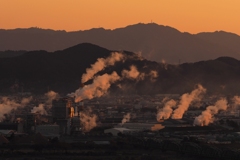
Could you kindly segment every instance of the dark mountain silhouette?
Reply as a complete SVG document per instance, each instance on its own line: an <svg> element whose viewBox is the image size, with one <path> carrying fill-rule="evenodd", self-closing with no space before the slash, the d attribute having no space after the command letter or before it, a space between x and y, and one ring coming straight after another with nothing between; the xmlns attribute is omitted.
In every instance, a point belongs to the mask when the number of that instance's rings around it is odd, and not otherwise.
<svg viewBox="0 0 240 160"><path fill-rule="evenodd" d="M6 50L8 51L0 51L0 58L11 57L13 57L21 55L24 53L28 52L26 51L20 51L22 50L18 51Z"/></svg>
<svg viewBox="0 0 240 160"><path fill-rule="evenodd" d="M224 47L229 49L236 53L240 53L240 46L239 48L240 40L240 36L236 34L223 31L217 31L215 32L204 32L196 34L196 36L204 40L213 44L219 45L220 46L224 46Z"/></svg>
<svg viewBox="0 0 240 160"><path fill-rule="evenodd" d="M60 51L53 52L41 51L32 51L21 54L20 56L7 58L0 58L0 89L1 93L6 92L22 92L45 93L49 89L64 95L71 92L75 91L80 85L82 75L86 70L92 64L100 57L106 57L110 55L111 51L95 45L87 43L83 43ZM194 63L184 63L180 65L172 65L163 63L159 63L140 58L135 54L130 52L122 51L128 58L126 61L117 63L114 67L109 67L99 73L99 74L110 73L115 70L120 76L123 69L129 69L130 65L135 65L142 72L147 74L151 71L154 70L158 72L158 78L153 81L148 77L141 81L127 80L126 79L118 82L111 88L111 93L134 93L145 94L168 93L178 93L180 94L191 91L198 82L208 89L208 93L221 94L239 94L240 88L240 61L230 57L221 57L213 60L201 61ZM123 89L119 89L116 85L120 83Z"/></svg>
<svg viewBox="0 0 240 160"><path fill-rule="evenodd" d="M164 60L169 63L176 64L187 62L195 62L203 60L214 59L221 56L228 56L240 59L240 53L239 48L240 44L238 35L227 33L222 34L222 32L212 33L203 33L195 35L187 33L183 33L173 28L153 23L147 24L140 24L131 25L124 28L120 28L112 30L106 30L102 28L95 28L90 30L70 32L60 31L56 31L48 29L31 28L27 29L0 30L0 50L44 50L51 51L61 50L74 45L87 42L94 44L113 50L125 50L140 53L148 59L160 62Z"/></svg>

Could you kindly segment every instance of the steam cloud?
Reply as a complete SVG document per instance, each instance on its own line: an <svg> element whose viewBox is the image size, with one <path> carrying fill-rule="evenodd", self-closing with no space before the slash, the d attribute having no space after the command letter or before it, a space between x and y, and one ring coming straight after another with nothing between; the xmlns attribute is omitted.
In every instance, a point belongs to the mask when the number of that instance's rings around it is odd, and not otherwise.
<svg viewBox="0 0 240 160"><path fill-rule="evenodd" d="M125 78L132 79L143 80L145 75L144 73L141 73L138 71L136 66L132 65L131 67L130 65L130 70L123 70L122 72L122 76Z"/></svg>
<svg viewBox="0 0 240 160"><path fill-rule="evenodd" d="M234 104L234 109L238 109L237 108L240 104L240 97L238 96L234 96L232 100L233 100Z"/></svg>
<svg viewBox="0 0 240 160"><path fill-rule="evenodd" d="M206 89L204 88L200 85L199 86L198 84L197 89L193 90L190 94L188 93L183 94L181 97L180 103L177 108L173 112L173 114L171 118L174 119L180 119L182 118L184 113L188 110L189 106L190 105L192 101L198 100L198 102L201 98L200 95L206 92Z"/></svg>
<svg viewBox="0 0 240 160"><path fill-rule="evenodd" d="M157 121L160 121L162 119L169 119L173 111L172 107L173 108L175 105L176 107L176 101L172 99L168 101L167 101L162 109L158 110L157 117Z"/></svg>
<svg viewBox="0 0 240 160"><path fill-rule="evenodd" d="M38 113L42 115L48 115L47 112L44 107L44 104L40 104L36 107L37 106L33 107L33 110L32 108L31 113Z"/></svg>
<svg viewBox="0 0 240 160"><path fill-rule="evenodd" d="M120 79L120 78L116 72L114 71L113 73L109 75L110 74L104 74L100 76L95 77L92 84L88 85L86 85L82 88L80 88L77 90L76 90L74 94L70 94L70 96L75 96L75 102L79 102L84 99L91 99L95 97L100 97L107 92L108 89L110 88L111 84L115 82Z"/></svg>
<svg viewBox="0 0 240 160"><path fill-rule="evenodd" d="M149 74L142 73L141 74L138 70L136 66L132 65L130 66L130 70L123 70L122 72L122 76L123 78L127 78L130 79L135 80L135 79L139 81L140 80L144 80L145 78L145 77L149 76L152 82L153 81L158 77L158 75L157 71L152 70Z"/></svg>
<svg viewBox="0 0 240 160"><path fill-rule="evenodd" d="M149 75L150 77L150 79L153 83L155 81L158 76L158 72L154 70L152 70Z"/></svg>
<svg viewBox="0 0 240 160"><path fill-rule="evenodd" d="M226 110L227 108L227 100L225 98L221 98L223 99L218 100L215 104L214 106L208 106L205 111L202 112L202 114L195 118L194 123L194 125L202 126L206 126L213 122L214 120L214 115L215 115L221 110Z"/></svg>
<svg viewBox="0 0 240 160"><path fill-rule="evenodd" d="M131 117L130 113L126 113L128 114L124 115L122 120L121 125L122 125L127 122L129 122Z"/></svg>
<svg viewBox="0 0 240 160"><path fill-rule="evenodd" d="M31 113L38 113L42 115L48 115L48 112L47 112L52 106L52 100L57 99L59 96L59 94L53 91L50 91L45 94L46 99L45 103L42 103L37 106L33 107L33 110L32 108Z"/></svg>
<svg viewBox="0 0 240 160"><path fill-rule="evenodd" d="M113 65L118 61L120 61L124 60L124 56L121 54L116 52L111 54L111 56L105 59L101 58L98 59L96 63L94 63L91 67L86 70L86 74L82 74L82 83L83 83L91 79L93 79L93 83L92 84L83 86L83 87L78 89L73 93L68 94L68 96L73 97L75 97L75 102L79 102L82 100L87 99L91 99L95 97L100 97L105 94L106 94L111 85L112 84L121 79L117 73L115 71L110 74L105 74L98 76L94 75L108 66ZM137 69L136 66L131 66L129 71L127 70L123 70L122 73L123 78L128 78L132 79L143 80L146 75L144 73L140 73ZM153 79L157 77L157 71L152 71L146 76L150 76L152 80ZM120 84L119 87L121 87Z"/></svg>
<svg viewBox="0 0 240 160"><path fill-rule="evenodd" d="M32 97L24 98L22 99L20 103L19 103L14 100L12 100L7 97L1 97L0 102L0 120L3 120L4 118L4 114L8 114L13 110L17 109L18 108L22 108L26 106L32 99Z"/></svg>
<svg viewBox="0 0 240 160"><path fill-rule="evenodd" d="M50 109L52 106L52 101L58 98L59 98L59 94L53 91L50 91L45 94L45 95L47 98L46 103L45 101L46 106Z"/></svg>
<svg viewBox="0 0 240 160"><path fill-rule="evenodd" d="M80 122L82 127L82 131L84 132L88 132L92 129L97 126L97 115L93 114L91 110L84 110L86 111L81 111L80 114Z"/></svg>
<svg viewBox="0 0 240 160"><path fill-rule="evenodd" d="M120 53L115 52L110 55L112 56L105 58L107 59L102 58L98 58L96 63L95 61L95 63L91 65L91 68L87 68L86 70L86 74L83 74L82 77L82 83L84 83L93 78L95 74L102 70L108 66L111 66L115 64L115 62L123 60L123 58L124 56Z"/></svg>

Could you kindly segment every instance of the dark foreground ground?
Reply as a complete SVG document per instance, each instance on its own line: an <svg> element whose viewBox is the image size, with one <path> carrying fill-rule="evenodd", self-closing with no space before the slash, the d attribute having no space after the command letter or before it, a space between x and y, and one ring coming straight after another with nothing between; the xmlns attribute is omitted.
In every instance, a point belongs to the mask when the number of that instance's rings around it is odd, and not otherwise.
<svg viewBox="0 0 240 160"><path fill-rule="evenodd" d="M151 150L139 149L141 150L129 149L107 150L103 149L103 150L99 149L83 150L74 149L66 151L64 150L47 150L37 151L33 149L24 149L22 150L14 151L6 150L2 150L0 160L67 160L65 159L72 160L80 160L78 159L85 160L130 160L159 160L157 159L166 160L198 160L207 159L205 160L212 159L213 160L217 158L213 158L199 157L192 155L184 154L180 154L175 152L169 151L163 152L159 150Z"/></svg>

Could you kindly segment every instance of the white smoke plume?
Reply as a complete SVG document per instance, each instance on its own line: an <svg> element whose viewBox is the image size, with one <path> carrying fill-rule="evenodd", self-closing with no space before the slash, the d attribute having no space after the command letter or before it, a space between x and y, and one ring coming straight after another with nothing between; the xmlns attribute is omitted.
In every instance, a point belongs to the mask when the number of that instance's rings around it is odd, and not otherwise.
<svg viewBox="0 0 240 160"><path fill-rule="evenodd" d="M164 59L163 60L162 58L161 63L165 70L169 69L168 68L168 65Z"/></svg>
<svg viewBox="0 0 240 160"><path fill-rule="evenodd" d="M146 77L150 77L150 79L153 83L155 81L158 76L158 72L154 70L150 71L150 73L143 73L139 72L136 66L132 65L130 66L130 70L123 70L122 73L122 77L125 78L126 78L139 81L142 80L146 79L144 78Z"/></svg>
<svg viewBox="0 0 240 160"><path fill-rule="evenodd" d="M46 106L49 110L52 106L52 101L60 97L59 94L53 91L50 91L48 92L44 95L48 98L47 99L45 103Z"/></svg>
<svg viewBox="0 0 240 160"><path fill-rule="evenodd" d="M84 132L88 132L93 129L93 128L97 126L97 115L93 114L91 110L83 110L85 111L81 111L80 114L80 121L83 133Z"/></svg>
<svg viewBox="0 0 240 160"><path fill-rule="evenodd" d="M20 103L19 103L14 100L9 99L11 98L5 97L1 97L0 102L0 120L3 120L4 118L4 114L9 114L12 110L16 110L16 109L25 107L32 99L32 97L24 98L22 99Z"/></svg>
<svg viewBox="0 0 240 160"><path fill-rule="evenodd" d="M233 109L236 110L239 108L240 104L240 97L239 96L235 96L232 98L233 104Z"/></svg>
<svg viewBox="0 0 240 160"><path fill-rule="evenodd" d="M104 74L100 76L96 76L94 79L92 84L86 85L82 88L80 88L73 93L74 94L69 94L69 96L74 96L75 98L75 102L79 102L84 99L91 99L95 97L100 97L106 93L108 93L107 92L111 85L113 83L120 79L120 78L116 72L114 71L113 73L109 75L110 74Z"/></svg>
<svg viewBox="0 0 240 160"><path fill-rule="evenodd" d="M126 113L128 114L124 115L122 120L121 125L122 125L127 122L129 122L131 117L130 113Z"/></svg>
<svg viewBox="0 0 240 160"><path fill-rule="evenodd" d="M42 115L48 115L48 111L52 106L52 101L58 98L59 98L59 94L53 91L48 91L50 92L45 93L46 100L45 102L40 104L37 106L33 107L33 110L32 108L31 113L38 113Z"/></svg>
<svg viewBox="0 0 240 160"><path fill-rule="evenodd" d="M188 110L189 106L190 105L192 101L196 101L197 100L199 101L201 98L201 94L205 93L206 91L207 90L200 85L198 85L196 89L191 92L190 94L188 93L183 94L181 97L180 103L177 108L177 109L174 110L171 118L174 119L180 119L182 118L184 113Z"/></svg>
<svg viewBox="0 0 240 160"><path fill-rule="evenodd" d="M87 68L86 71L86 73L82 75L82 83L84 83L91 79L93 79L94 75L108 66L112 66L118 61L124 60L122 59L124 58L123 54L116 52L110 54L112 55L106 58L107 59L102 58L98 58L96 62L95 63L91 65L91 68Z"/></svg>
<svg viewBox="0 0 240 160"><path fill-rule="evenodd" d="M154 82L158 76L158 72L154 70L153 70L149 73L150 79L153 83Z"/></svg>
<svg viewBox="0 0 240 160"><path fill-rule="evenodd" d="M160 120L165 119L169 119L173 111L173 107L176 106L176 101L172 99L168 101L167 101L162 109L159 109L157 115L157 121L161 122L160 121Z"/></svg>
<svg viewBox="0 0 240 160"><path fill-rule="evenodd" d="M206 126L213 122L214 120L214 115L215 115L221 110L226 110L227 108L227 100L224 98L223 98L219 100L215 103L216 104L212 106L208 106L205 111L202 112L202 114L195 118L194 123L194 125L202 126Z"/></svg>
<svg viewBox="0 0 240 160"><path fill-rule="evenodd" d="M131 67L130 65L130 70L123 70L122 72L122 76L125 78L131 79L142 80L144 79L145 75L144 73L141 73L138 71L136 66L132 65Z"/></svg>
<svg viewBox="0 0 240 160"><path fill-rule="evenodd" d="M39 104L38 106L34 107L31 111L31 113L37 113L43 115L48 115L47 112L44 107L44 104Z"/></svg>
<svg viewBox="0 0 240 160"><path fill-rule="evenodd" d="M24 98L21 100L21 104L22 106L26 106L28 104L32 101L32 97L27 97L29 98Z"/></svg>

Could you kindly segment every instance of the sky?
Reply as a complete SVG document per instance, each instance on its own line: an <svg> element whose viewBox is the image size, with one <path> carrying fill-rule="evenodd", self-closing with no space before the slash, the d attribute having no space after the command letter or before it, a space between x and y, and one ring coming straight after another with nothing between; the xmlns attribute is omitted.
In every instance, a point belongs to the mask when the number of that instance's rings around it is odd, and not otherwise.
<svg viewBox="0 0 240 160"><path fill-rule="evenodd" d="M196 33L201 32L212 32L218 30L222 30L240 35L240 0L161 0L0 0L0 29L6 29L23 28L36 27L48 29L72 31L85 30L102 27L106 29L112 29L119 28L138 23L148 23L153 22L162 25L170 26L179 30L182 32Z"/></svg>

